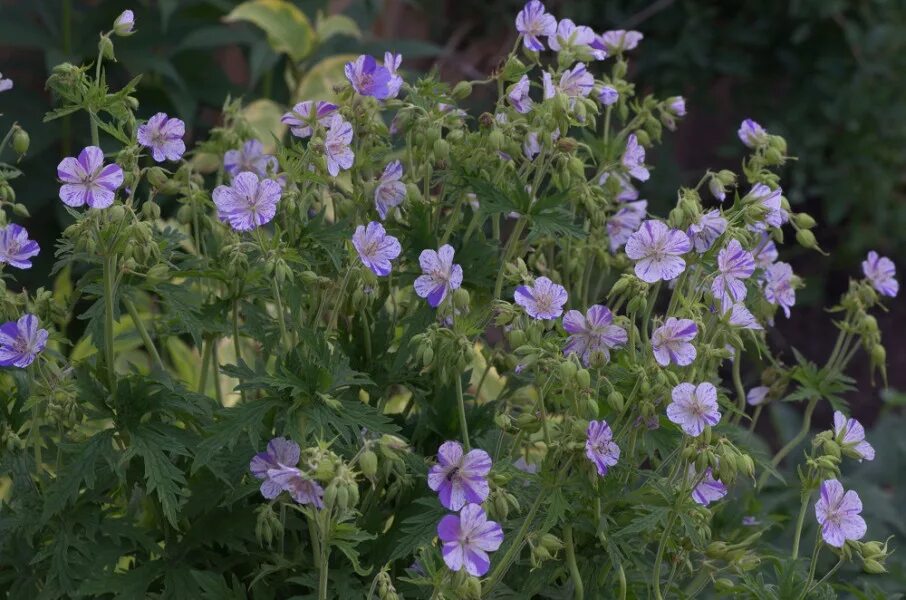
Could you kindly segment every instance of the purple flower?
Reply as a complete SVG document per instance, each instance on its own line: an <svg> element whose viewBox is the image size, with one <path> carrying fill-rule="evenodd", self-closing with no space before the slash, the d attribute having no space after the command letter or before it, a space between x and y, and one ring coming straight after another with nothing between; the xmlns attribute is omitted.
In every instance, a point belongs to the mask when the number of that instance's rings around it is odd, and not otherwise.
<svg viewBox="0 0 906 600"><path fill-rule="evenodd" d="M528 132L523 143L523 153L528 160L533 160L541 152L541 144L540 144L537 132Z"/></svg>
<svg viewBox="0 0 906 600"><path fill-rule="evenodd" d="M30 365L41 351L45 348L49 333L44 329L39 329L39 320L35 315L25 314L16 321L7 322L0 326L0 366L6 367L13 366L20 368L24 368Z"/></svg>
<svg viewBox="0 0 906 600"><path fill-rule="evenodd" d="M612 54L635 49L643 38L643 34L637 31L615 30L604 32L600 39L603 44L609 53Z"/></svg>
<svg viewBox="0 0 906 600"><path fill-rule="evenodd" d="M610 106L616 103L619 99L619 92L612 85L605 85L601 87L597 97L603 106Z"/></svg>
<svg viewBox="0 0 906 600"><path fill-rule="evenodd" d="M592 91L594 84L594 78L592 74L588 72L583 63L578 63L571 68L566 70L562 74L558 86L555 88L570 98L570 108L574 105L575 98L588 96ZM545 99L553 96L549 74L545 72Z"/></svg>
<svg viewBox="0 0 906 600"><path fill-rule="evenodd" d="M291 111L284 114L281 118L281 122L289 127L293 135L302 139L310 137L313 131L312 127L315 122L325 127L329 126L330 119L337 109L337 105L326 101L305 101L296 104Z"/></svg>
<svg viewBox="0 0 906 600"><path fill-rule="evenodd" d="M318 508L322 508L323 489L318 483L308 478L296 467L300 457L300 448L294 441L283 438L274 438L268 443L266 451L256 454L250 462L250 472L261 481L260 491L265 498L270 500L275 498L285 491L289 492L294 500L302 504L311 504Z"/></svg>
<svg viewBox="0 0 906 600"><path fill-rule="evenodd" d="M518 470L531 475L538 473L539 469L539 465L534 463L530 463L526 461L525 457L521 456L515 461L514 460L513 466Z"/></svg>
<svg viewBox="0 0 906 600"><path fill-rule="evenodd" d="M245 142L240 150L231 150L226 152L224 156L224 168L232 177L244 172L253 172L261 178L265 178L277 171L279 167L276 157L264 153L262 143L256 138Z"/></svg>
<svg viewBox="0 0 906 600"><path fill-rule="evenodd" d="M388 98L396 98L403 83L402 77L398 75L397 71L402 63L402 55L389 52L385 52L384 59L384 67L391 75L390 79L387 85L388 93Z"/></svg>
<svg viewBox="0 0 906 600"><path fill-rule="evenodd" d="M756 231L764 231L767 226L776 227L781 227L788 219L787 213L782 207L782 203L781 198L783 193L781 187L773 190L766 185L761 183L755 184L743 200L747 203L756 203L761 205L766 211L764 222L759 222L752 225L752 229Z"/></svg>
<svg viewBox="0 0 906 600"><path fill-rule="evenodd" d="M400 243L394 236L387 234L384 228L380 223L372 221L366 226L358 226L352 237L352 242L363 264L378 276L388 276L391 270L391 261L399 256L401 249Z"/></svg>
<svg viewBox="0 0 906 600"><path fill-rule="evenodd" d="M541 320L546 319L553 319L561 316L563 312L563 306L568 299L568 295L564 287L553 282L548 278L543 276L536 279L532 286L518 286L514 293L515 302L524 309L532 318Z"/></svg>
<svg viewBox="0 0 906 600"><path fill-rule="evenodd" d="M775 262L779 255L775 243L767 233L762 233L761 239L753 251L753 256L756 266L760 268L765 269Z"/></svg>
<svg viewBox="0 0 906 600"><path fill-rule="evenodd" d="M650 175L648 169L644 166L645 156L645 149L638 142L636 134L629 134L627 141L627 145L621 159L621 163L631 176L643 182L648 180Z"/></svg>
<svg viewBox="0 0 906 600"><path fill-rule="evenodd" d="M754 516L751 515L747 515L742 517L741 524L748 527L756 526L761 524L761 520Z"/></svg>
<svg viewBox="0 0 906 600"><path fill-rule="evenodd" d="M753 255L744 249L738 240L733 239L718 253L717 264L719 272L712 283L711 290L716 299L720 301L725 311L735 303L743 300L746 296L746 287L743 280L748 278L754 273L755 265Z"/></svg>
<svg viewBox="0 0 906 600"><path fill-rule="evenodd" d="M719 210L713 209L700 215L697 222L691 225L687 231L687 235L692 241L697 252L702 253L707 252L715 242L717 238L725 232L728 224L726 220L721 214Z"/></svg>
<svg viewBox="0 0 906 600"><path fill-rule="evenodd" d="M576 310L569 310L563 318L563 327L570 335L563 350L565 355L578 354L584 364L588 366L592 352L601 352L607 361L611 360L609 350L625 344L628 339L627 332L622 328L612 324L613 316L611 312L607 307L600 305L592 305L585 315Z"/></svg>
<svg viewBox="0 0 906 600"><path fill-rule="evenodd" d="M747 393L746 398L747 404L755 407L764 403L770 391L770 388L766 386L758 386L753 388Z"/></svg>
<svg viewBox="0 0 906 600"><path fill-rule="evenodd" d="M608 468L617 464L620 456L620 448L614 443L611 429L606 421L591 420L587 428L587 440L585 446L585 455L595 466L600 476L606 476Z"/></svg>
<svg viewBox="0 0 906 600"><path fill-rule="evenodd" d="M860 515L862 508L862 503L857 493L852 490L846 491L837 479L831 479L821 482L819 491L820 496L815 505L816 518L821 527L822 536L825 542L834 547L841 548L847 540L859 540L865 535L867 528L865 521Z"/></svg>
<svg viewBox="0 0 906 600"><path fill-rule="evenodd" d="M138 142L143 146L151 149L153 159L157 162L163 162L167 160L175 161L180 159L186 150L185 144L182 138L185 133L185 125L183 121L177 118L169 118L164 112L159 112L149 119L147 123L140 125L137 131Z"/></svg>
<svg viewBox="0 0 906 600"><path fill-rule="evenodd" d="M133 34L135 21L133 10L124 10L115 20L113 26L113 33L118 36L125 37Z"/></svg>
<svg viewBox="0 0 906 600"><path fill-rule="evenodd" d="M9 90L13 88L13 80L8 78L3 77L2 73L0 73L0 92L4 92Z"/></svg>
<svg viewBox="0 0 906 600"><path fill-rule="evenodd" d="M860 460L873 460L875 456L874 448L865 440L865 432L863 427L860 422L852 418L847 418L841 411L835 411L833 416L834 418L834 430L835 438L842 447L844 451L850 453Z"/></svg>
<svg viewBox="0 0 906 600"><path fill-rule="evenodd" d="M682 366L686 366L692 363L697 355L696 349L690 342L697 336L697 325L692 319L677 319L670 316L663 325L654 330L651 341L653 352L657 363L662 366L667 366L672 363Z"/></svg>
<svg viewBox="0 0 906 600"><path fill-rule="evenodd" d="M0 265L7 264L20 269L29 269L32 265L30 258L39 254L40 250L38 243L28 238L28 232L22 227L16 224L10 224L0 230Z"/></svg>
<svg viewBox="0 0 906 600"><path fill-rule="evenodd" d="M339 174L340 170L346 170L352 168L355 156L349 146L353 137L353 129L351 124L343 119L339 114L333 114L325 140L325 152L328 172L335 177Z"/></svg>
<svg viewBox="0 0 906 600"><path fill-rule="evenodd" d="M401 178L403 174L403 168L401 162L397 160L390 163L386 166L378 182L375 192L375 205L381 219L385 219L388 213L390 208L400 205L405 199L407 192L405 184L402 183Z"/></svg>
<svg viewBox="0 0 906 600"><path fill-rule="evenodd" d="M79 207L87 204L90 208L107 208L113 203L116 190L122 185L124 177L122 169L116 164L104 165L103 151L97 146L88 146L81 151L78 158L66 157L57 166L57 177L65 184L60 187L59 198L69 207Z"/></svg>
<svg viewBox="0 0 906 600"><path fill-rule="evenodd" d="M792 280L793 276L793 272L791 267L788 263L782 262L776 262L765 269L762 282L765 297L771 305L780 305L788 319L790 315L790 309L795 303L795 291Z"/></svg>
<svg viewBox="0 0 906 600"><path fill-rule="evenodd" d="M720 421L721 415L717 401L717 391L714 385L707 381L696 386L690 383L680 383L672 389L672 401L667 408L667 415L670 421L679 425L683 432L691 436L699 436L707 426L714 426Z"/></svg>
<svg viewBox="0 0 906 600"><path fill-rule="evenodd" d="M487 573L490 567L490 560L487 553L495 551L499 548L503 540L503 530L497 522L487 520L486 514L478 504L473 503L465 505L459 515L447 515L442 518L437 527L438 538L443 542L443 558L448 568L455 572L465 569L469 575L480 577Z"/></svg>
<svg viewBox="0 0 906 600"><path fill-rule="evenodd" d="M665 223L655 220L647 220L641 226L627 241L625 250L628 257L637 261L635 265L635 273L643 282L652 283L661 280L669 281L679 276L685 270L686 262L680 256L692 250L692 243L685 233L679 230L669 228Z"/></svg>
<svg viewBox="0 0 906 600"><path fill-rule="evenodd" d="M428 485L433 491L437 492L441 503L447 509L458 510L468 503L481 503L489 496L489 487L486 477L490 471L492 462L488 453L480 449L473 449L464 455L461 444L454 441L446 441L438 448L438 464L433 466L428 473Z"/></svg>
<svg viewBox="0 0 906 600"><path fill-rule="evenodd" d="M461 286L463 275L462 266L453 263L454 249L449 244L445 244L437 251L427 249L422 251L419 257L419 261L423 274L415 280L414 285L417 295L422 298L427 298L429 305L435 308L441 304L448 294Z"/></svg>
<svg viewBox="0 0 906 600"><path fill-rule="evenodd" d="M862 262L862 269L865 276L871 284L880 294L892 297L897 295L899 286L895 276L895 265L889 258L880 256L874 251L870 251L867 256L866 260Z"/></svg>
<svg viewBox="0 0 906 600"><path fill-rule="evenodd" d="M630 238L639 228L646 215L647 205L646 199L641 201L627 202L608 220L606 225L609 239L610 252L616 253Z"/></svg>
<svg viewBox="0 0 906 600"><path fill-rule="evenodd" d="M685 99L681 96L676 96L668 99L667 104L667 108L671 115L676 116L686 116L686 110Z"/></svg>
<svg viewBox="0 0 906 600"><path fill-rule="evenodd" d="M345 75L357 93L363 96L370 96L380 100L390 98L390 82L393 75L385 66L380 66L371 55L360 55L356 60L345 64Z"/></svg>
<svg viewBox="0 0 906 600"><path fill-rule="evenodd" d="M619 184L619 191L616 198L617 202L629 202L638 200L640 195L638 190L633 186L629 178L619 173L612 173L605 171L599 179L598 184L604 186L612 175Z"/></svg>
<svg viewBox="0 0 906 600"><path fill-rule="evenodd" d="M220 220L229 224L235 231L250 231L269 222L274 218L278 204L281 198L282 189L277 181L270 179L260 179L254 172L242 172L234 177L230 186L220 185L213 192L213 199L216 206Z"/></svg>
<svg viewBox="0 0 906 600"><path fill-rule="evenodd" d="M590 45L594 42L596 37L594 31L590 28L586 26L578 26L571 20L566 18L559 21L554 33L548 35L548 44L551 49L558 52L564 49L577 49L575 50L587 49L591 50Z"/></svg>
<svg viewBox="0 0 906 600"><path fill-rule="evenodd" d="M768 136L767 131L756 122L750 119L745 119L741 124L738 132L738 136L742 143L748 147L753 149L764 144L768 141Z"/></svg>
<svg viewBox="0 0 906 600"><path fill-rule="evenodd" d="M527 75L523 75L519 81L510 88L507 98L517 112L524 114L530 112L533 106L533 102L529 95L530 87L530 82Z"/></svg>
<svg viewBox="0 0 906 600"><path fill-rule="evenodd" d="M693 490L691 495L694 501L700 505L705 506L726 496L728 490L724 484L713 477L712 469L709 466L705 471L701 480ZM699 477L694 465L690 465L687 474L691 481L698 481Z"/></svg>
<svg viewBox="0 0 906 600"><path fill-rule="evenodd" d="M726 317L730 325L752 330L762 330L763 328L754 316L743 303L739 302L727 308L724 312L724 317Z"/></svg>
<svg viewBox="0 0 906 600"><path fill-rule="evenodd" d="M723 202L726 198L726 189L721 181L715 177L711 177L709 181L709 190L714 197L716 199L720 202Z"/></svg>
<svg viewBox="0 0 906 600"><path fill-rule="evenodd" d="M523 36L523 43L526 48L533 51L542 51L546 48L539 38L552 36L556 33L557 23L555 17L546 12L545 6L538 0L530 0L517 15L515 23L517 31Z"/></svg>

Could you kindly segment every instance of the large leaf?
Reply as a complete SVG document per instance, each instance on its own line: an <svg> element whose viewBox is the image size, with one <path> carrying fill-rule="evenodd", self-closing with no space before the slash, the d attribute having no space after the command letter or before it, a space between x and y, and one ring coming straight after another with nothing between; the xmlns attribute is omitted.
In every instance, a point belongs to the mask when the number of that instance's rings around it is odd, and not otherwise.
<svg viewBox="0 0 906 600"><path fill-rule="evenodd" d="M304 74L296 87L293 97L296 102L301 100L313 98L328 100L335 100L334 85L345 80L344 68L346 63L356 60L356 55L337 55L324 59L316 64Z"/></svg>
<svg viewBox="0 0 906 600"><path fill-rule="evenodd" d="M223 19L227 22L248 21L266 31L270 45L276 52L287 54L293 61L298 62L309 56L314 49L315 31L306 15L293 4L285 0L252 0L240 4Z"/></svg>
<svg viewBox="0 0 906 600"><path fill-rule="evenodd" d="M362 34L356 22L348 16L340 14L325 16L318 15L316 30L319 42L322 42L332 37L340 35L361 39Z"/></svg>

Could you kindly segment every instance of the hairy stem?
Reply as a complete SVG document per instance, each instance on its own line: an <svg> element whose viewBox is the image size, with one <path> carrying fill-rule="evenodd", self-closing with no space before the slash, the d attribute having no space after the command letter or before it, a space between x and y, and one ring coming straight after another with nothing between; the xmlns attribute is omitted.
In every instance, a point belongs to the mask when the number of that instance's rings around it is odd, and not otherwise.
<svg viewBox="0 0 906 600"><path fill-rule="evenodd" d="M800 509L798 516L792 549L791 558L795 561L798 557L802 530L803 528L805 515L807 511L809 501L811 497L811 491L803 494Z"/></svg>
<svg viewBox="0 0 906 600"><path fill-rule="evenodd" d="M467 453L471 449L467 423L465 410L464 399L461 380L461 374L457 374L455 378L455 383L457 396L459 420L460 420L460 428L464 446Z"/></svg>
<svg viewBox="0 0 906 600"><path fill-rule="evenodd" d="M571 525L567 525L564 529L564 539L566 555L566 559L574 585L574 596L575 600L584 600L584 588L580 572L577 565L575 553L575 546L573 536L573 530Z"/></svg>
<svg viewBox="0 0 906 600"><path fill-rule="evenodd" d="M117 255L112 252L105 259L103 273L105 316L104 323L104 353L107 372L108 385L111 395L115 395L116 381L114 366L114 298L115 288L114 283L117 264Z"/></svg>
<svg viewBox="0 0 906 600"><path fill-rule="evenodd" d="M152 359L156 368L164 372L164 364L148 332L143 323L135 306L132 301L127 298L123 298L122 301L128 312L142 340L145 347Z"/></svg>

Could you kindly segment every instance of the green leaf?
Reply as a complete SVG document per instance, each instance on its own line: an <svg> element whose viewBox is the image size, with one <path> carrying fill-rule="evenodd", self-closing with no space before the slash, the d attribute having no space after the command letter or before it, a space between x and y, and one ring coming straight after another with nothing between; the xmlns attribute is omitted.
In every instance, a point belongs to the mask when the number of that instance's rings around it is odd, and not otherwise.
<svg viewBox="0 0 906 600"><path fill-rule="evenodd" d="M79 443L59 443L60 450L65 455L71 455L76 458L67 464L50 486L46 494L42 519L46 519L60 512L70 503L77 498L83 483L89 490L95 486L97 472L97 463L100 458L105 457L110 461L112 454L112 441L114 433L114 429L106 429Z"/></svg>
<svg viewBox="0 0 906 600"><path fill-rule="evenodd" d="M144 463L144 472L148 493L155 492L165 516L173 527L178 529L177 516L181 501L185 494L184 488L186 480L182 470L175 465L165 451L180 455L188 455L188 450L171 431L162 431L161 426L141 425L132 432L132 444L124 455L125 462L138 455Z"/></svg>
<svg viewBox="0 0 906 600"><path fill-rule="evenodd" d="M319 62L305 72L296 86L293 96L295 102L311 98L321 98L325 100L336 100L336 94L334 90L335 84L344 81L345 76L344 71L345 64L355 60L358 56L350 54L343 54L329 57Z"/></svg>
<svg viewBox="0 0 906 600"><path fill-rule="evenodd" d="M357 574L364 577L369 575L373 568L364 569L359 562L359 553L356 546L363 541L375 539L377 535L367 533L356 528L354 524L346 523L340 523L334 527L329 540L330 544L339 549L348 558Z"/></svg>
<svg viewBox="0 0 906 600"><path fill-rule="evenodd" d="M315 32L309 20L303 12L290 2L285 0L253 0L241 3L224 18L225 23L243 21L251 22L265 31L271 46L276 52L286 54L295 62L302 61L310 55L314 48Z"/></svg>
<svg viewBox="0 0 906 600"><path fill-rule="evenodd" d="M361 39L362 35L360 30L356 22L348 16L340 14L330 15L325 17L320 14L317 20L316 32L320 43L332 37L340 35Z"/></svg>

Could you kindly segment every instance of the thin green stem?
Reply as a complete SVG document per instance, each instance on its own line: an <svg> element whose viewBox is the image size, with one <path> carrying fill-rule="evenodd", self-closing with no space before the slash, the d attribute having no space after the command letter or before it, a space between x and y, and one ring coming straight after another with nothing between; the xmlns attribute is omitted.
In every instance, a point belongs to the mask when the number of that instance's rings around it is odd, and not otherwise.
<svg viewBox="0 0 906 600"><path fill-rule="evenodd" d="M239 318L238 299L234 299L232 309L232 334L236 364L238 365L242 359L241 342L239 332ZM243 402L246 400L245 390L240 388L240 395Z"/></svg>
<svg viewBox="0 0 906 600"><path fill-rule="evenodd" d="M115 395L116 387L116 377L114 367L114 315L115 273L117 266L117 255L112 251L105 259L103 271L105 318L104 323L104 351L107 374L108 384L111 395Z"/></svg>
<svg viewBox="0 0 906 600"><path fill-rule="evenodd" d="M811 558L808 576L802 588L802 593L798 596L797 600L801 600L807 597L808 594L811 589L821 548L822 544L820 534L815 537L816 539L814 549Z"/></svg>
<svg viewBox="0 0 906 600"><path fill-rule="evenodd" d="M145 347L152 359L156 368L162 371L165 370L163 362L135 306L131 300L123 297L122 301L128 312L142 340Z"/></svg>
<svg viewBox="0 0 906 600"><path fill-rule="evenodd" d="M212 353L212 345L210 339L205 338L203 341L201 360L201 372L198 387L198 393L204 394L206 393L207 379L210 367L209 365Z"/></svg>
<svg viewBox="0 0 906 600"><path fill-rule="evenodd" d="M737 407L738 411L736 415L733 415L731 422L733 425L738 424L745 411L746 401L746 394L741 379L741 370L742 348L737 347L733 358L732 377L737 395Z"/></svg>
<svg viewBox="0 0 906 600"><path fill-rule="evenodd" d="M511 562L515 560L516 556L521 549L525 536L535 517L546 495L539 493L536 497L512 544L494 569L483 587L483 591L485 595L490 596L490 592L499 582L508 569Z"/></svg>
<svg viewBox="0 0 906 600"><path fill-rule="evenodd" d="M461 380L461 374L457 374L455 377L455 383L457 396L459 420L460 420L460 428L464 446L467 453L471 449L466 416L464 399Z"/></svg>
<svg viewBox="0 0 906 600"><path fill-rule="evenodd" d="M526 224L526 217L520 216L505 246L495 285L494 298L500 298L502 290L505 271L506 266L511 257L511 254L519 239Z"/></svg>
<svg viewBox="0 0 906 600"><path fill-rule="evenodd" d="M328 583L329 563L330 545L328 542L330 511L324 509L323 514L323 526L321 529L321 558L319 568L319 600L327 600L328 596Z"/></svg>
<svg viewBox="0 0 906 600"><path fill-rule="evenodd" d="M807 511L809 501L811 497L811 490L806 493L803 493L800 509L798 516L792 549L791 558L795 561L798 557L800 543L802 530L803 528L805 515Z"/></svg>
<svg viewBox="0 0 906 600"><path fill-rule="evenodd" d="M772 466L775 467L806 437L810 429L812 415L819 399L818 397L810 399L807 405L803 417L803 423L801 429L794 438L778 451L772 460ZM762 487L770 475L769 471L765 471L758 480L757 487Z"/></svg>
<svg viewBox="0 0 906 600"><path fill-rule="evenodd" d="M584 600L584 587L579 569L576 560L574 539L573 538L573 530L571 525L567 525L564 529L564 539L566 559L574 585L574 596L575 600Z"/></svg>

